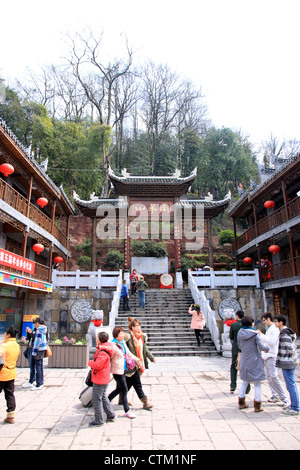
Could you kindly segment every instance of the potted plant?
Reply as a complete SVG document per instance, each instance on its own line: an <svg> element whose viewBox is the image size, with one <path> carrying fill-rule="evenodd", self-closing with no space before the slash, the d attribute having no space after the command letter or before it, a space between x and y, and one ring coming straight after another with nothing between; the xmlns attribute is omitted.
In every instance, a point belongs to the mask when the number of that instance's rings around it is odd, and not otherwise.
<svg viewBox="0 0 300 470"><path fill-rule="evenodd" d="M48 368L85 368L88 366L89 354L89 346L85 339L76 340L73 338L69 339L65 336L61 339L57 339L49 343L51 348L52 354L48 359Z"/></svg>

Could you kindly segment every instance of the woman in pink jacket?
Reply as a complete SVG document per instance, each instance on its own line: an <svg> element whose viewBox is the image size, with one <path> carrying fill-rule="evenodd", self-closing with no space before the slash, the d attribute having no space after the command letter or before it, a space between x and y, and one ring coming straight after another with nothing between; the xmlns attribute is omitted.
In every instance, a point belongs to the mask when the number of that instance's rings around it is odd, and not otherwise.
<svg viewBox="0 0 300 470"><path fill-rule="evenodd" d="M107 421L112 421L116 418L114 411L106 394L107 387L110 381L111 365L111 359L114 354L114 350L112 344L108 342L109 336L106 332L100 332L96 340L97 346L97 350L93 359L88 362L88 364L92 369L93 395L93 402L95 418L88 426L101 426L104 424L103 409L107 416Z"/></svg>
<svg viewBox="0 0 300 470"><path fill-rule="evenodd" d="M200 336L203 342L204 343L205 343L205 339L202 333L202 331L205 325L205 318L203 313L201 310L199 305L193 304L192 304L189 309L188 313L192 315L191 328L194 329L196 338L197 339L197 343L200 348L201 345L200 340Z"/></svg>
<svg viewBox="0 0 300 470"><path fill-rule="evenodd" d="M118 395L120 394L121 401L119 402L123 404L125 413L124 416L131 419L135 418L135 416L130 409L127 397L128 390L127 385L125 373L126 367L125 354L127 355L137 363L141 365L140 359L131 353L126 344L124 340L124 332L123 328L119 327L115 327L113 331L113 338L112 342L114 349L114 354L112 359L111 368L111 373L112 373L117 385L116 389L111 392L108 397L110 401Z"/></svg>

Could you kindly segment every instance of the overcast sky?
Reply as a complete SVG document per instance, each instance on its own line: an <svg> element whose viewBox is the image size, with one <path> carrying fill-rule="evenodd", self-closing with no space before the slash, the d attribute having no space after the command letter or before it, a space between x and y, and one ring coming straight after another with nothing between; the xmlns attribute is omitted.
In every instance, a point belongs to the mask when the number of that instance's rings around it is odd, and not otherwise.
<svg viewBox="0 0 300 470"><path fill-rule="evenodd" d="M150 59L157 63L166 63L183 77L189 79L205 93L209 117L217 127L229 127L250 136L251 141L258 144L263 140L268 140L271 134L281 139L300 139L299 31L300 0L184 0L138 0L53 0L49 2L38 0L11 0L0 5L1 28L0 75L7 82L23 76L27 68L37 72L40 65L58 64L66 53L66 33L82 32L83 28L91 28L94 32L103 31L107 50L111 50L112 58L124 56L124 33L135 52L134 62Z"/></svg>

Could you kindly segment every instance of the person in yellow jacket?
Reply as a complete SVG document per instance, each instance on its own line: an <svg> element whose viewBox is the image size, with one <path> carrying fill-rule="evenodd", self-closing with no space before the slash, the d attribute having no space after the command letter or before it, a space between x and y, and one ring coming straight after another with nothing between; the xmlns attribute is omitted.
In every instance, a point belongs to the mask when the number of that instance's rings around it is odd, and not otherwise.
<svg viewBox="0 0 300 470"><path fill-rule="evenodd" d="M17 331L14 327L9 327L5 330L4 341L0 345L0 357L2 360L3 365L0 371L0 393L4 390L5 399L7 404L7 415L4 421L13 425L15 416L16 402L14 394L16 373L16 366L19 354L20 354L20 347L16 341Z"/></svg>

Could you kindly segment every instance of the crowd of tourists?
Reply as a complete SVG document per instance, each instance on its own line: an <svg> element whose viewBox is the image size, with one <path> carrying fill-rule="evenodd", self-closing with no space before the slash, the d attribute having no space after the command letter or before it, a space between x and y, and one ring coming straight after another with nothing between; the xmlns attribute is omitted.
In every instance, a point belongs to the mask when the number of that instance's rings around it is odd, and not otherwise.
<svg viewBox="0 0 300 470"><path fill-rule="evenodd" d="M262 318L266 331L264 335L259 329L254 330L254 321L250 316L245 316L243 311L239 310L236 314L237 321L231 324L229 335L232 345L231 380L230 391L235 392L237 385L237 375L239 371L242 382L239 391L238 403L240 410L250 407L246 402L246 395L250 392L251 384L254 384L254 412L264 411L261 405L261 382L266 378L272 395L267 402L282 404L284 414L293 416L299 414L299 394L295 378L295 369L299 362L297 350L295 342L296 336L292 329L286 326L286 317L282 315L273 316L269 313L264 313ZM278 369L281 369L287 392L284 390L278 375Z"/></svg>
<svg viewBox="0 0 300 470"><path fill-rule="evenodd" d="M262 321L265 326L265 333L254 329L254 321L240 309L236 314L236 320L231 323L229 336L232 343L232 359L230 371L230 390L233 394L237 387L237 377L239 371L241 382L238 395L238 407L242 410L249 407L246 401L246 395L250 393L252 383L254 386L254 412L264 411L261 405L261 384L266 378L272 395L267 402L282 404L284 414L292 416L299 414L299 395L295 377L295 369L298 364L298 357L295 343L296 335L286 324L286 317L278 314L273 318L270 313L263 314ZM136 418L128 401L128 391L133 387L144 408L149 411L153 407L143 390L141 376L148 367L148 361L157 362L147 346L147 336L142 332L140 320L128 316L128 333L120 327L113 328L113 340L109 342L109 335L102 330L96 337L97 350L93 358L88 364L91 369L92 401L94 409L94 419L89 426L102 426L105 421L114 421L116 417L111 401L118 396L124 410L124 416L130 419ZM4 342L0 344L0 394L3 389L7 407L6 423L14 424L16 403L14 393L17 361L20 353L20 348L16 340L18 331L12 326L5 330ZM27 354L29 365L29 380L22 386L31 390L39 390L44 387L43 359L48 348L48 337L47 328L42 319L37 318L33 321L34 329L27 328L28 347ZM205 319L199 305L191 305L189 312L192 316L191 328L195 330L196 338L200 347L200 340L205 341L202 331L205 325ZM108 386L112 375L115 382L115 388L107 395ZM278 369L281 369L286 389L284 389L278 376Z"/></svg>

